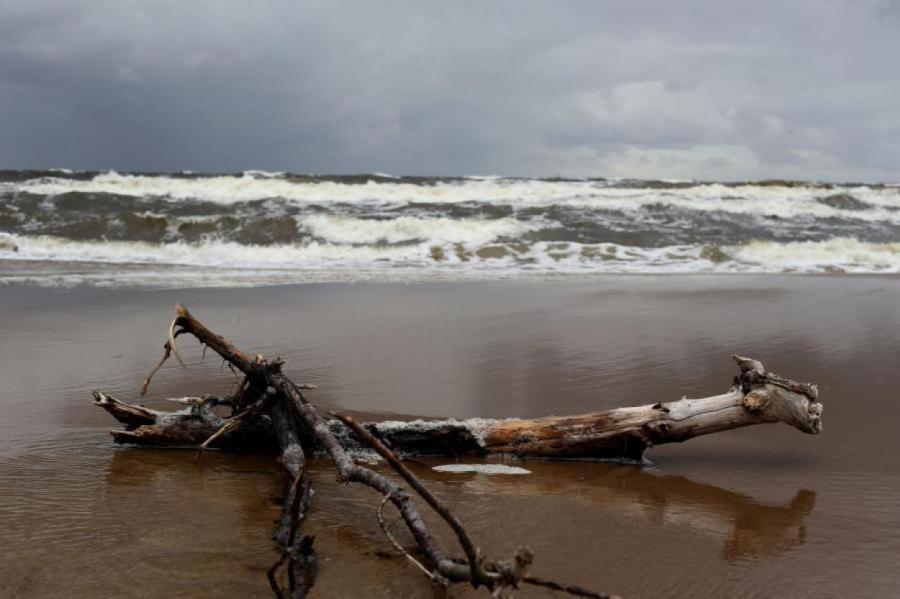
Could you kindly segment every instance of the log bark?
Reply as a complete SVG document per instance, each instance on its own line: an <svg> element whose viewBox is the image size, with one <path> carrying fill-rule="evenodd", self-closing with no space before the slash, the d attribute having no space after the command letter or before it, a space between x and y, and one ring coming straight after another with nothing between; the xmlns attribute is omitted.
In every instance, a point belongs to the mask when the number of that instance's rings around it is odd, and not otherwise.
<svg viewBox="0 0 900 599"><path fill-rule="evenodd" d="M797 382L767 372L759 361L733 356L742 371L733 386L724 394L694 399L687 398L637 407L627 407L573 416L551 416L535 419L498 419L430 420L369 422L361 425L395 451L403 455L438 455L449 456L507 454L525 458L619 460L639 463L647 449L657 445L685 441L698 436L756 424L783 422L809 434L820 434L822 409L815 386ZM205 403L177 413L158 412L118 401L101 392L95 392L95 405L103 408L129 428L124 431L110 431L117 443L197 447L225 424ZM345 448L362 449L363 445L357 436L338 420L332 419L326 423ZM274 446L270 423L264 418L256 421L253 436L258 442L268 438L267 445ZM232 449L238 440L227 437L211 446Z"/></svg>

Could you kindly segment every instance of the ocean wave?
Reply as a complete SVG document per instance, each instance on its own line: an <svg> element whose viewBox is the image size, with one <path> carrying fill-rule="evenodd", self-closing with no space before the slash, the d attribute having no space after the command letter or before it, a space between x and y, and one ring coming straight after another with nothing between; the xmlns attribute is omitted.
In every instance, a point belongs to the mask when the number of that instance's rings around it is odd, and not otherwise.
<svg viewBox="0 0 900 599"><path fill-rule="evenodd" d="M891 273L900 273L900 243L865 243L853 238L835 238L826 241L810 242L799 241L786 243L754 242L724 249L731 259L740 264L757 265L765 265L768 272L804 272Z"/></svg>
<svg viewBox="0 0 900 599"><path fill-rule="evenodd" d="M0 234L0 262L81 263L119 265L170 266L198 268L197 279L207 278L218 269L246 272L255 279L280 280L288 273L316 272L317 280L365 278L393 279L395 275L415 279L483 277L492 273L504 276L534 276L568 274L640 273L900 273L900 243L866 243L847 237L818 242L754 242L731 246L674 245L655 249L614 244L557 243L541 241L529 243L480 239L484 243L428 240L402 245L341 244L312 241L300 244L247 246L232 242L211 241L199 244L77 241L45 236L36 237ZM16 275L0 267L0 282Z"/></svg>
<svg viewBox="0 0 900 599"><path fill-rule="evenodd" d="M279 172L247 171L240 175L194 176L135 175L112 172L98 174L88 179L47 176L5 183L1 189L9 193L24 192L52 197L73 192L164 199L174 202L193 200L229 205L271 199L288 200L296 205L325 204L348 204L386 207L407 204L457 204L477 202L493 205L508 205L519 208L560 206L578 208L630 211L661 205L685 210L773 216L786 219L803 216L825 219L846 217L849 212L858 220L900 222L900 190L893 186L795 184L787 182L760 184L686 183L657 185L599 180L554 180L498 178L420 179L410 180L384 175L377 175L331 179L288 175Z"/></svg>
<svg viewBox="0 0 900 599"><path fill-rule="evenodd" d="M271 282L310 280L481 278L617 273L900 273L900 188L892 185L825 184L772 181L745 184L593 179L522 179L498 177L434 178L376 174L333 177L250 170L233 175L148 175L107 172L0 171L0 283L72 280L65 272L92 272L90 281L130 281L167 278L177 269L179 282L207 285L212 280Z"/></svg>
<svg viewBox="0 0 900 599"><path fill-rule="evenodd" d="M399 217L388 219L364 219L332 215L314 215L302 219L300 226L312 236L333 244L354 244L358 245L399 244L420 242L437 243L460 243L479 246L503 237L518 237L538 228L540 225L510 218L490 219L466 219Z"/></svg>
<svg viewBox="0 0 900 599"><path fill-rule="evenodd" d="M270 171L251 169L242 172L242 177L247 177L265 179L275 179L284 177L287 173L284 171ZM191 174L193 173L187 172L184 174Z"/></svg>

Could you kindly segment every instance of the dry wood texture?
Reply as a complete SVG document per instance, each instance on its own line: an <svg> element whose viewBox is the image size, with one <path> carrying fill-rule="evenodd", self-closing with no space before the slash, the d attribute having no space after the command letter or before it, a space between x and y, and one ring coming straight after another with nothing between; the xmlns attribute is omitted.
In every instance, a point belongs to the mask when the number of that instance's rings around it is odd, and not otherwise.
<svg viewBox="0 0 900 599"><path fill-rule="evenodd" d="M389 421L361 424L394 451L407 455L444 455L448 456L502 454L540 458L586 458L635 461L641 460L645 450L656 445L684 441L702 435L755 424L783 422L811 435L821 432L821 407L815 386L797 383L766 372L758 362L735 356L740 365L753 364L752 370L743 370L734 386L724 394L695 399L688 398L638 407L629 407L573 416L551 416L535 419L493 419ZM126 425L127 429L110 431L116 442L168 446L198 446L227 424L209 408L217 402L199 402L180 412L159 412L121 402L101 392L96 392L97 404ZM363 446L357 435L336 420L327 422L333 432L348 448L357 449ZM264 419L258 419L254 438L258 444L272 435ZM213 447L231 448L236 443L226 436L211 443Z"/></svg>

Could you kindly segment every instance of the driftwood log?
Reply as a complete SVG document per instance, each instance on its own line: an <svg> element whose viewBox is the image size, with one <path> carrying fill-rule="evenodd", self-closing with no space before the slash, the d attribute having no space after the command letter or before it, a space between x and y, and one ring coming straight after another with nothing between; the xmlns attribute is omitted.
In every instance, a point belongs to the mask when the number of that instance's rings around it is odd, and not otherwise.
<svg viewBox="0 0 900 599"><path fill-rule="evenodd" d="M312 537L298 535L310 498L310 478L305 464L308 455L325 455L333 462L341 480L369 485L383 496L378 518L389 501L395 506L414 539L420 555L409 555L384 528L387 539L437 585L465 582L487 589L494 596L506 596L525 583L588 597L603 597L607 595L530 576L531 552L523 547L507 561L491 561L481 554L463 526L403 464L400 455L441 455L448 456L506 454L524 458L581 459L640 462L647 448L753 424L783 422L811 435L821 432L822 408L815 385L793 381L766 371L760 361L733 355L741 371L728 391L712 397L677 400L573 416L526 419L483 419L358 423L348 416L333 414L326 419L302 393L313 386L296 384L283 372L284 360L249 356L197 320L182 306L175 306L178 315L169 328L162 359L143 383L142 396L154 375L172 354L184 366L177 349L176 338L186 332L214 351L244 376L235 393L228 397L208 396L175 399L188 406L176 412L161 412L122 402L100 391L94 391L94 405L102 407L125 426L125 430L110 431L116 443L157 446L275 452L293 480L287 495L283 518L275 534L283 552L267 574L275 596L303 597L315 581L316 561ZM446 521L457 537L465 559L452 558L427 529L409 491L376 470L357 464L355 458L363 450L375 450L409 487ZM231 410L229 418L216 414L218 405Z"/></svg>

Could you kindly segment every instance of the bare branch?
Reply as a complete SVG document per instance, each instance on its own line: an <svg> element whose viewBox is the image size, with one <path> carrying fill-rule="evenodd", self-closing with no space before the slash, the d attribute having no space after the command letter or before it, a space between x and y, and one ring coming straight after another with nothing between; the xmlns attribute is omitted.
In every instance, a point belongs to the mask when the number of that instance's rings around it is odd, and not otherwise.
<svg viewBox="0 0 900 599"><path fill-rule="evenodd" d="M616 596L613 596L588 590L578 586L559 583L552 581L529 576L525 576L522 580L524 583L567 593L574 596L583 597L594 599L620 599Z"/></svg>
<svg viewBox="0 0 900 599"><path fill-rule="evenodd" d="M434 580L434 574L427 569L424 565L409 554L396 540L391 533L383 518L383 510L386 504L390 499L390 495L385 495L379 506L376 514L380 527L389 541L399 553L405 557L410 561L431 580Z"/></svg>
<svg viewBox="0 0 900 599"><path fill-rule="evenodd" d="M448 524L454 532L467 558L472 576L473 585L484 584L489 587L495 581L483 571L478 551L462 524L402 463L396 455L370 433L358 424L352 417L331 412L332 416L340 420L368 445L372 447Z"/></svg>
<svg viewBox="0 0 900 599"><path fill-rule="evenodd" d="M99 390L95 390L92 392L94 399L94 405L103 408L126 426L130 430L143 425L155 424L157 413L142 407L129 404L120 401Z"/></svg>
<svg viewBox="0 0 900 599"><path fill-rule="evenodd" d="M223 426L201 444L198 449L201 452L209 447L216 440L238 429L245 423L259 416L263 411L269 399L269 396L263 396L254 403L236 415L229 418Z"/></svg>

